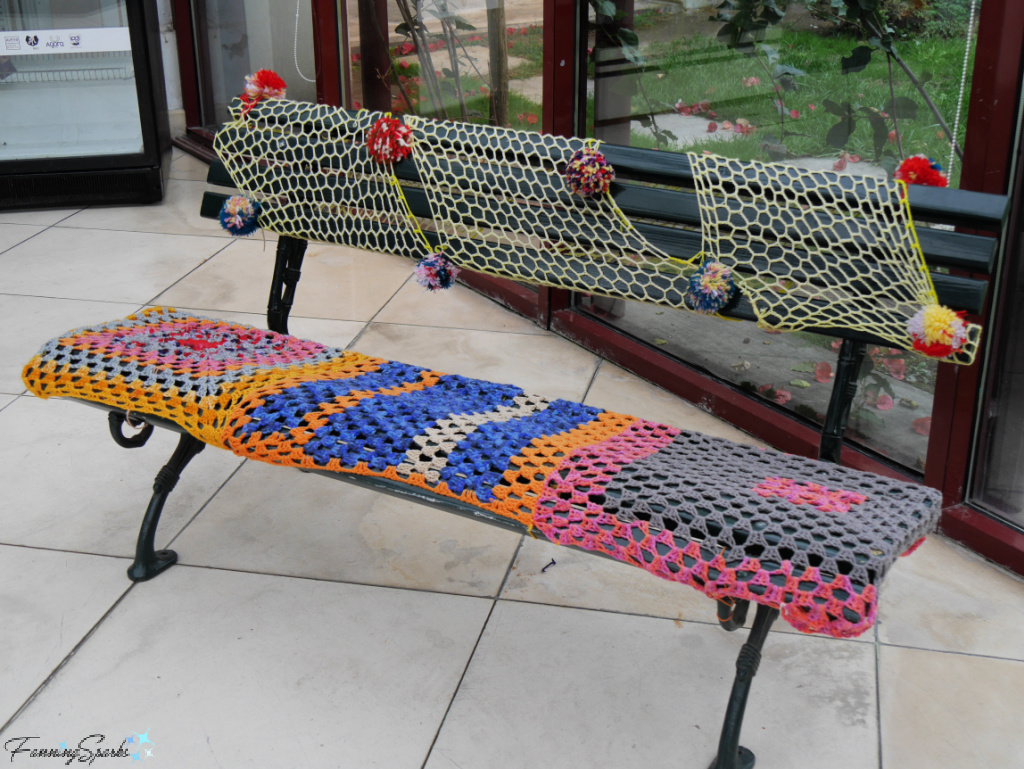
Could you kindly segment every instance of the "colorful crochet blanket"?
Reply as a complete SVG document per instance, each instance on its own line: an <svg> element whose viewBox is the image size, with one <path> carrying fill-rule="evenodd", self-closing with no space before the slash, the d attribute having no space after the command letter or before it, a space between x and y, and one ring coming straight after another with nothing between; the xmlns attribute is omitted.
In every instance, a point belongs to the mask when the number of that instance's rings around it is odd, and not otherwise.
<svg viewBox="0 0 1024 769"><path fill-rule="evenodd" d="M386 478L461 501L493 515L515 520L556 543L597 551L672 581L687 583L713 598L745 599L782 608L783 617L799 630L849 638L864 632L876 620L878 584L895 559L937 525L941 495L928 488L773 451L749 447L582 404L529 395L516 386L477 380L350 352L275 333L157 308L121 321L75 330L46 344L25 368L23 381L38 397L72 397L171 420L202 441L263 462Z"/></svg>

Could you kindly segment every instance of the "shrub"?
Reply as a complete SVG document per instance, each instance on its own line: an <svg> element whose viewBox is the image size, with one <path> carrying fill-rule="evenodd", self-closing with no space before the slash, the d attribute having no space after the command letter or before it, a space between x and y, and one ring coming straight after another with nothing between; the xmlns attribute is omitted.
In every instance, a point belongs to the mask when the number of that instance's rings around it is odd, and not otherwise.
<svg viewBox="0 0 1024 769"><path fill-rule="evenodd" d="M924 35L951 38L963 37L966 33L970 14L971 0L879 0L879 10L898 36ZM839 16L833 0L813 0L807 4L809 11L817 18L835 22ZM857 36L861 34L858 25L839 20L839 32Z"/></svg>

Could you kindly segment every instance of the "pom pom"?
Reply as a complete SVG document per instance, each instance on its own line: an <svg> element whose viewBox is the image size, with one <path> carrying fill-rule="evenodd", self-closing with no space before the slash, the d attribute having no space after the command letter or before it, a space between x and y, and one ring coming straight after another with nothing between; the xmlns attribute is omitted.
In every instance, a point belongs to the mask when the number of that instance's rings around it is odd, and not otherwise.
<svg viewBox="0 0 1024 769"><path fill-rule="evenodd" d="M735 292L735 285L731 270L718 261L705 261L691 277L686 297L688 306L695 311L706 314L713 314L719 312L732 298Z"/></svg>
<svg viewBox="0 0 1024 769"><path fill-rule="evenodd" d="M245 77L246 83L243 93L243 101L253 104L265 98L284 98L286 91L286 83L279 75L271 70L263 69Z"/></svg>
<svg viewBox="0 0 1024 769"><path fill-rule="evenodd" d="M367 149L372 158L379 163L386 164L398 162L411 155L412 130L398 119L385 116L378 119L370 129L367 136Z"/></svg>
<svg viewBox="0 0 1024 769"><path fill-rule="evenodd" d="M258 219L260 207L259 202L251 201L243 196L232 196L225 201L219 215L219 219L222 227L233 235L244 236L253 233L258 227Z"/></svg>
<svg viewBox="0 0 1024 769"><path fill-rule="evenodd" d="M460 271L442 252L436 252L420 260L415 270L416 282L433 292L451 287Z"/></svg>
<svg viewBox="0 0 1024 769"><path fill-rule="evenodd" d="M963 320L964 312L955 312L936 303L922 308L908 322L908 330L913 340L913 349L931 357L946 357L960 348L967 337L967 330Z"/></svg>
<svg viewBox="0 0 1024 769"><path fill-rule="evenodd" d="M614 169L607 161L602 153L593 147L584 147L574 153L567 165L565 172L565 179L571 192L586 198L607 193L615 176Z"/></svg>
<svg viewBox="0 0 1024 769"><path fill-rule="evenodd" d="M909 184L913 184L942 187L948 187L948 177L943 173L940 165L922 154L918 154L907 158L903 161L895 172L894 177Z"/></svg>

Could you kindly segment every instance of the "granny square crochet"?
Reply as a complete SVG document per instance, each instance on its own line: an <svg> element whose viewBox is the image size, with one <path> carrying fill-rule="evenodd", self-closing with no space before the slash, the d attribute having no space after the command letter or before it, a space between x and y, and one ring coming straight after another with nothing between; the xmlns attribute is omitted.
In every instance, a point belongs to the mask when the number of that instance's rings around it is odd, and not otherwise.
<svg viewBox="0 0 1024 769"><path fill-rule="evenodd" d="M896 559L936 526L940 511L940 493L928 488L765 449L746 446L574 402L529 395L517 386L478 380L337 349L275 333L157 308L121 321L73 331L48 343L25 369L24 381L36 395L71 397L172 420L200 439L255 460L296 467L386 478L514 520L554 542L606 554L668 580L685 583L716 599L744 599L781 608L783 617L799 630L843 637L859 635L876 621L878 584Z"/></svg>

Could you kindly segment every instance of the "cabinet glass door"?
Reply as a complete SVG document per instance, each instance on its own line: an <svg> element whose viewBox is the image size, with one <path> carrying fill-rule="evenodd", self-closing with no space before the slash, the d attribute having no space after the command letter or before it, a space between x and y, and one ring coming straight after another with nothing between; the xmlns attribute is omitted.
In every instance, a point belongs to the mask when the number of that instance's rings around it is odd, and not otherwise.
<svg viewBox="0 0 1024 769"><path fill-rule="evenodd" d="M22 160L90 156L135 154L143 152L143 139L125 0L10 0L0 5L0 153L0 160Z"/></svg>

